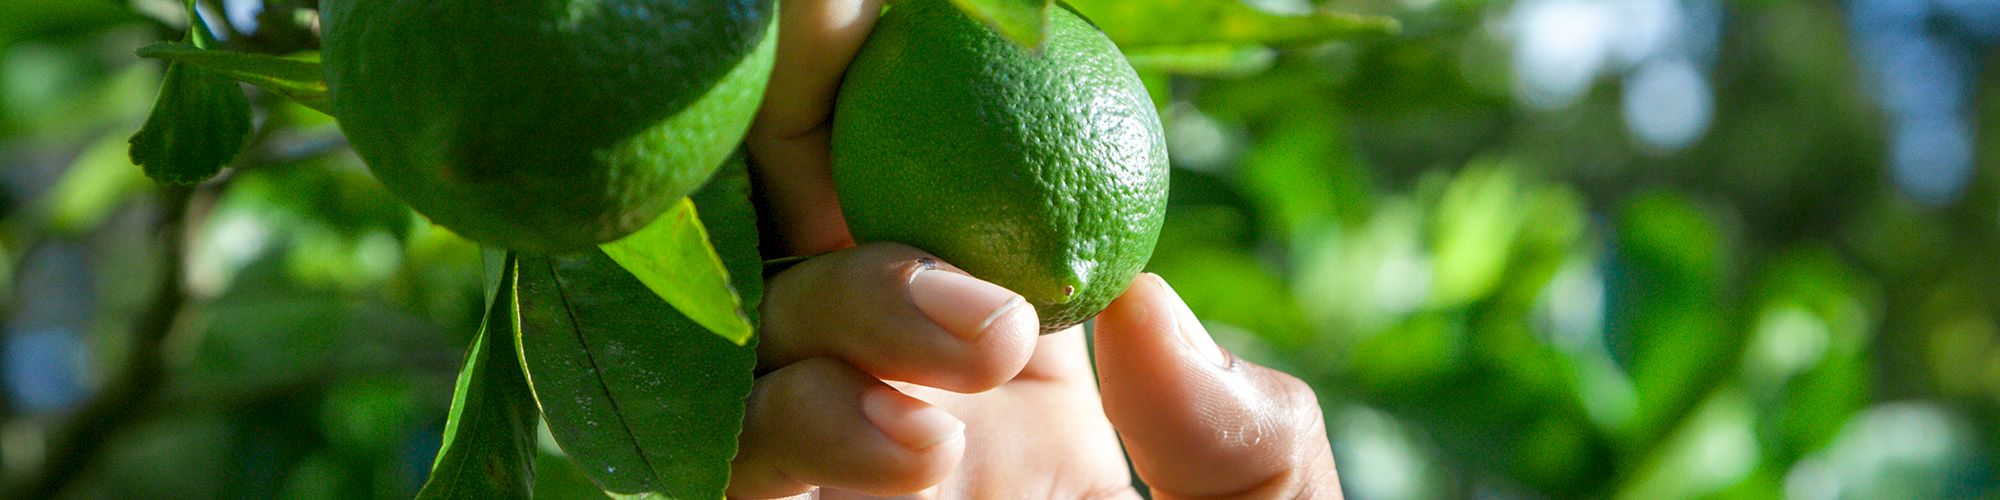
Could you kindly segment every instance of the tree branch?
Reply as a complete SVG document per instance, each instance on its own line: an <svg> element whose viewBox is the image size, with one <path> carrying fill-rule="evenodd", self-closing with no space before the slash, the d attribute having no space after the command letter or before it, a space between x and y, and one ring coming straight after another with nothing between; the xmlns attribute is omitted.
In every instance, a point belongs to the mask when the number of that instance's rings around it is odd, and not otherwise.
<svg viewBox="0 0 2000 500"><path fill-rule="evenodd" d="M160 191L164 212L154 228L163 248L162 277L152 301L136 322L133 333L131 354L124 372L86 402L68 423L52 437L45 459L36 473L7 491L6 498L23 499L55 498L100 456L106 444L137 419L131 418L162 386L166 369L164 344L181 322L187 297L183 262L187 239L188 209L193 192L193 188L169 186Z"/></svg>

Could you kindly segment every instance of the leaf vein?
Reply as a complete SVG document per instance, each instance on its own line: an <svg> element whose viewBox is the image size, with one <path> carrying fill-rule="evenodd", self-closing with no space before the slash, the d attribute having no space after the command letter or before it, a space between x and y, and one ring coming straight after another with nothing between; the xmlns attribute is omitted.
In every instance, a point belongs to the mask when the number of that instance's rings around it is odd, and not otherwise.
<svg viewBox="0 0 2000 500"><path fill-rule="evenodd" d="M639 439L611 390L583 329L582 323L578 320L575 310L568 295L567 286L561 275L556 272L554 259L546 259L545 261L564 311L568 315L572 329L588 363L592 375L603 392L607 403L611 408L625 434L630 440L635 451L650 474L657 478L658 468L654 466L645 450L639 443Z"/></svg>

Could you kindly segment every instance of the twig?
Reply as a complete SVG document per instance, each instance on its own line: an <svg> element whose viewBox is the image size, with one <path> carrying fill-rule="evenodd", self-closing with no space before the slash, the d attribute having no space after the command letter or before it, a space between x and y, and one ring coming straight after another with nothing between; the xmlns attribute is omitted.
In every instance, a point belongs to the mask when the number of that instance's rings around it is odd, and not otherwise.
<svg viewBox="0 0 2000 500"><path fill-rule="evenodd" d="M181 322L187 298L183 265L187 237L188 209L193 190L186 187L165 187L161 192L164 211L155 228L163 250L163 274L152 302L138 319L133 331L131 355L124 372L83 405L68 423L52 437L47 455L37 473L8 489L6 499L35 499L54 498L100 456L106 443L136 420L130 417L161 388L165 373L164 344Z"/></svg>

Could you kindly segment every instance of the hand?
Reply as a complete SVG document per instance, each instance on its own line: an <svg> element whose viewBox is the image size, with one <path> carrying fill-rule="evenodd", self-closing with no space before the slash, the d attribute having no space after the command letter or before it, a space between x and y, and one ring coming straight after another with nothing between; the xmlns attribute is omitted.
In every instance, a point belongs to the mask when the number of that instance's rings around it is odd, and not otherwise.
<svg viewBox="0 0 2000 500"><path fill-rule="evenodd" d="M1038 337L1036 312L1012 291L978 280L914 247L885 243L854 246L841 220L828 166L829 118L841 75L881 11L880 0L784 0L777 67L749 142L772 249L794 255L818 255L768 280L757 378L728 493L733 498L768 498L813 493L829 498L920 493L948 497L1138 497L1127 474L1125 452L1156 498L1221 496L1339 498L1338 483L1318 404L1310 388L1293 377L1234 358L1218 347L1170 287L1156 275L1143 275L1096 320L1096 375L1080 328Z"/></svg>

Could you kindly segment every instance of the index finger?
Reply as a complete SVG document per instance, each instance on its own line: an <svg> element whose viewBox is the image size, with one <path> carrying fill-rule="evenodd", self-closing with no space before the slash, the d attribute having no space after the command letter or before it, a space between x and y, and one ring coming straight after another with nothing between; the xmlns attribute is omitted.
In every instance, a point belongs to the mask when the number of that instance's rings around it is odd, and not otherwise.
<svg viewBox="0 0 2000 500"><path fill-rule="evenodd" d="M780 7L779 36L775 67L762 104L746 140L764 206L763 217L778 235L777 250L793 255L815 255L853 245L839 211L830 170L830 126L834 103L845 69L868 36L882 8L882 0L783 0Z"/></svg>

